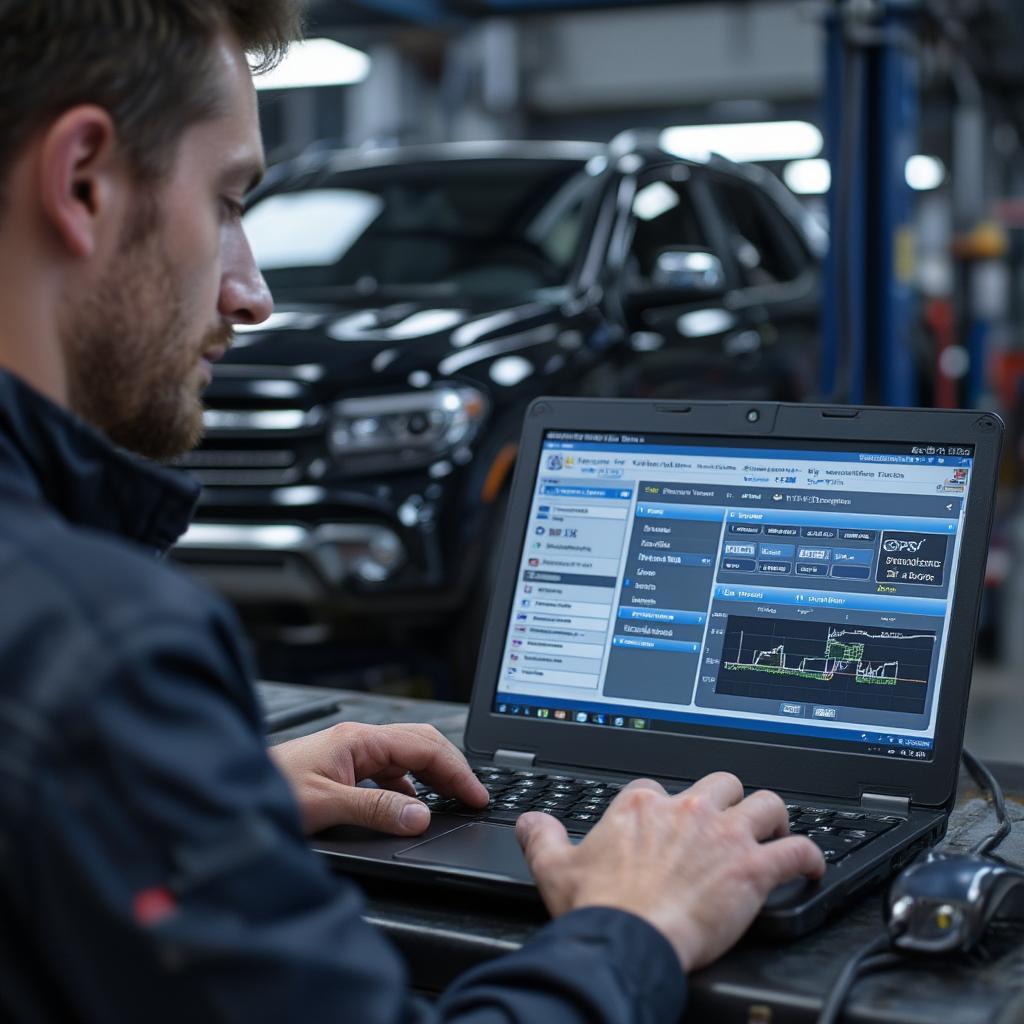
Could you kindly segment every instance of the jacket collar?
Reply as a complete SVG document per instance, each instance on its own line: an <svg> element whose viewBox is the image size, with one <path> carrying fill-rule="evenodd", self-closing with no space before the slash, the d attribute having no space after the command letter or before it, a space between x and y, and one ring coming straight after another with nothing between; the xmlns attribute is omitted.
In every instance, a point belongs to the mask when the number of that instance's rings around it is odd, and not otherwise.
<svg viewBox="0 0 1024 1024"><path fill-rule="evenodd" d="M9 372L0 371L0 491L36 501L44 501L71 523L119 535L164 552L186 531L200 493L200 485L182 472L164 468L115 447L104 435L46 398Z"/></svg>

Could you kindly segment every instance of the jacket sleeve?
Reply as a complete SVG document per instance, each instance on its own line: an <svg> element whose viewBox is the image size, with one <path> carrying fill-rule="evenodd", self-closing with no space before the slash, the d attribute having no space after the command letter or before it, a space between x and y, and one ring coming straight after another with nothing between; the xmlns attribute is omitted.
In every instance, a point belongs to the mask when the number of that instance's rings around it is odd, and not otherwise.
<svg viewBox="0 0 1024 1024"><path fill-rule="evenodd" d="M240 649L230 638L199 630L189 618L139 623L121 632L116 655L108 652L104 683L83 706L66 709L38 767L12 891L33 941L83 1020L355 1022L359 1024L504 1024L510 1022L557 1024L672 1021L681 1012L686 984L670 946L654 929L633 916L607 908L579 911L551 924L522 950L469 972L432 1007L411 999L402 963L387 941L361 918L363 903L355 886L332 875L306 847L291 792L266 755Z"/></svg>

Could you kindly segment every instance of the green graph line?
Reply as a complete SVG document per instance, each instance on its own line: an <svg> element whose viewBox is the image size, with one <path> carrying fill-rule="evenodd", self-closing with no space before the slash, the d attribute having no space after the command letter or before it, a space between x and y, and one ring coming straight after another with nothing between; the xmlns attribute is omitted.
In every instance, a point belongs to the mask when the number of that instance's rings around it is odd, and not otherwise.
<svg viewBox="0 0 1024 1024"><path fill-rule="evenodd" d="M736 661L723 661L724 669L736 671L749 671L819 682L830 682L838 675L851 675L847 669L852 667L854 683L867 686L895 686L902 681L924 683L925 680L899 679L899 660L874 664L864 661L866 644L862 642L844 643L838 637L851 635L851 631L830 631L826 639L824 658L803 656L795 666L788 665L784 642L773 648L756 651L751 662L741 662L744 634L741 630ZM877 640L890 639L935 639L931 634L906 635L884 632L876 636L859 630L852 631L853 635L865 635ZM808 663L822 662L821 668L811 668Z"/></svg>

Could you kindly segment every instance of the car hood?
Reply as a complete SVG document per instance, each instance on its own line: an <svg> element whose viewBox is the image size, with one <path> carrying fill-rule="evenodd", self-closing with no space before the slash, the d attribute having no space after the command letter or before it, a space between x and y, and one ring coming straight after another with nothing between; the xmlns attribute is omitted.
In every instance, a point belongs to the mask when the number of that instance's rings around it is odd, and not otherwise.
<svg viewBox="0 0 1024 1024"><path fill-rule="evenodd" d="M560 301L534 301L512 305L478 303L442 305L410 301L379 305L281 306L263 326L239 329L234 346L216 370L208 397L214 401L243 379L267 378L284 377L304 381L311 402L335 395L340 384L347 393L377 392L385 385L426 386L434 380L485 376L494 360L517 354L529 358L529 349L548 346L557 339L563 317Z"/></svg>

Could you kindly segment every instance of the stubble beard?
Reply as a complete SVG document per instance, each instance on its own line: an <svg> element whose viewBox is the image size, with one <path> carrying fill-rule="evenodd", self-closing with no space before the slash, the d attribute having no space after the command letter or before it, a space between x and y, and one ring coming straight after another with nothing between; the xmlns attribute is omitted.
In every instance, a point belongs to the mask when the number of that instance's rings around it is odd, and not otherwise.
<svg viewBox="0 0 1024 1024"><path fill-rule="evenodd" d="M186 298L162 243L159 212L151 205L139 212L123 239L120 257L101 280L92 296L72 312L73 320L61 334L68 368L68 393L71 410L107 435L115 444L149 458L164 461L194 449L203 436L203 410L199 362L202 352L231 343L232 331L225 325L191 341L180 333L188 322Z"/></svg>

